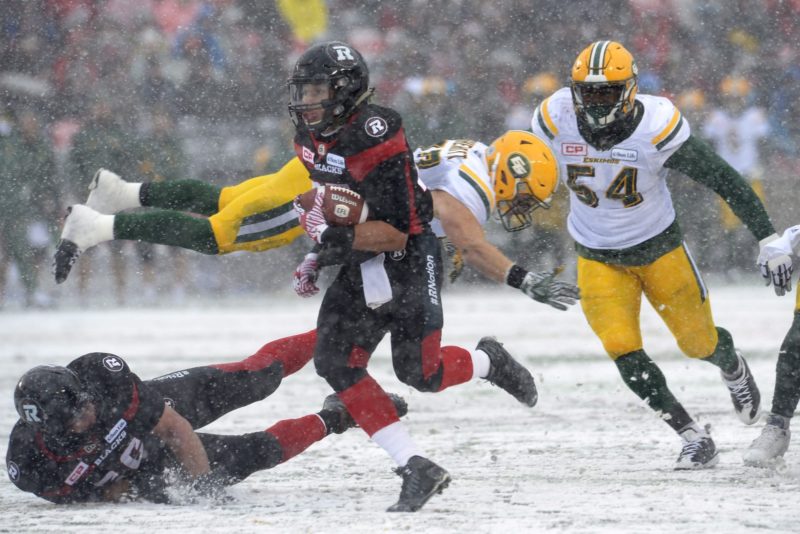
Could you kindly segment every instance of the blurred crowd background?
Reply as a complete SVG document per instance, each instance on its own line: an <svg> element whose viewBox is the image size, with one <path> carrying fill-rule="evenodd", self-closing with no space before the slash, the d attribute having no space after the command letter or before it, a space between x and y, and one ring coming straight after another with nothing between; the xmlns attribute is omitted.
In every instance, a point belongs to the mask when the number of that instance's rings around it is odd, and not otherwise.
<svg viewBox="0 0 800 534"><path fill-rule="evenodd" d="M303 240L284 250L216 257L132 243L103 244L81 259L69 281L56 287L48 268L66 207L87 197L87 186L98 167L110 168L130 181L196 178L224 185L276 170L292 156L286 85L292 63L309 44L326 39L346 40L366 56L377 101L401 111L412 148L454 137L490 142L508 128L528 129L533 109L543 98L568 82L569 69L580 50L597 39L620 40L638 59L640 92L671 97L689 120L695 133L709 140L758 190L779 230L800 222L795 192L800 134L800 0L507 0L500 2L460 0L3 0L0 38L0 307L161 304L186 298L255 297L289 288L292 270L309 244ZM755 279L756 242L712 193L679 175L669 179L689 245L704 273L736 280ZM574 250L565 229L566 191L561 187L551 210L538 214L534 229L509 236L498 225L487 230L508 254L533 269L565 264L567 277L574 273ZM467 274L464 287L482 280Z"/></svg>

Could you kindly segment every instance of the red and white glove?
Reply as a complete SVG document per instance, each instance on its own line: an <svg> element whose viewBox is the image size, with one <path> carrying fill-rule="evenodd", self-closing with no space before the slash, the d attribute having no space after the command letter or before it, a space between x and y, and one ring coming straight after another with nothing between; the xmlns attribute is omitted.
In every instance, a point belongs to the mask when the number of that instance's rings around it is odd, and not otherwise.
<svg viewBox="0 0 800 534"><path fill-rule="evenodd" d="M305 231L316 243L320 243L321 235L328 227L328 225L323 214L322 208L324 192L324 188L318 188L315 196L313 205L311 209L307 211L303 209L299 202L295 200L294 205L295 209L299 215L299 222Z"/></svg>
<svg viewBox="0 0 800 534"><path fill-rule="evenodd" d="M307 254L302 262L297 267L293 276L293 288L297 295L306 298L316 295L320 290L316 285L319 272L319 267L317 259L318 254L312 252Z"/></svg>

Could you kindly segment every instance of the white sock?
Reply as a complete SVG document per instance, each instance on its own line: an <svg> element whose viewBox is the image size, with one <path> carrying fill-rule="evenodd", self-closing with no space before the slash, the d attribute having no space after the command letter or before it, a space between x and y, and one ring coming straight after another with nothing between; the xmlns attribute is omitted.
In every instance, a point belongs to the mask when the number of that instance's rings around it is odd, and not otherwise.
<svg viewBox="0 0 800 534"><path fill-rule="evenodd" d="M481 350L476 349L476 350L470 352L473 366L473 379L487 377L489 373L491 364L488 354Z"/></svg>
<svg viewBox="0 0 800 534"><path fill-rule="evenodd" d="M387 452L400 467L405 466L409 459L413 456L423 456L417 445L410 436L404 425L398 421L383 428L374 433L371 437L372 441L376 443Z"/></svg>
<svg viewBox="0 0 800 534"><path fill-rule="evenodd" d="M114 225L114 215L104 215L100 214L95 223L95 236L97 240L96 244L106 241L114 240L114 235L113 231Z"/></svg>
<svg viewBox="0 0 800 534"><path fill-rule="evenodd" d="M683 440L686 443L693 441L701 437L708 435L705 429L700 427L695 421L684 427L679 431L679 435Z"/></svg>
<svg viewBox="0 0 800 534"><path fill-rule="evenodd" d="M143 183L126 182L123 186L122 193L123 203L125 207L124 209L141 207L140 196L140 190Z"/></svg>

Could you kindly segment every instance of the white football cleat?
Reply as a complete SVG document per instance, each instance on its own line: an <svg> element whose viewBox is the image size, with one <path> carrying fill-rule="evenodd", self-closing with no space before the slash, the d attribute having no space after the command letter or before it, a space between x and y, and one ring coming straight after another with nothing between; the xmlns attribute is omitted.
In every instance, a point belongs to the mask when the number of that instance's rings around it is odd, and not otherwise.
<svg viewBox="0 0 800 534"><path fill-rule="evenodd" d="M114 172L101 168L96 173L89 187L90 193L85 205L102 214L113 214L128 209L140 207L139 194L141 183L131 183L126 181Z"/></svg>
<svg viewBox="0 0 800 534"><path fill-rule="evenodd" d="M53 265L53 273L58 284L65 281L72 267L83 251L102 242L113 239L113 227L114 217L110 215L104 215L84 205L77 204L68 208L68 212L54 258Z"/></svg>
<svg viewBox="0 0 800 534"><path fill-rule="evenodd" d="M773 466L780 462L789 445L791 435L788 418L778 415L770 414L760 436L754 440L747 450L743 455L743 460L745 465L753 467L768 467Z"/></svg>

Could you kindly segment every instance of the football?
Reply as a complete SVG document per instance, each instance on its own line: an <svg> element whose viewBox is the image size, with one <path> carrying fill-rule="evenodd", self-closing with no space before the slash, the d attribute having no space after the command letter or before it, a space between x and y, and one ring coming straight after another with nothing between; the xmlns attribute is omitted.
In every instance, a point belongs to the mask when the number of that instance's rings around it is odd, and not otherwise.
<svg viewBox="0 0 800 534"><path fill-rule="evenodd" d="M300 195L297 200L301 207L307 211L313 208L315 196L321 193L323 197L322 208L323 215L327 223L334 226L350 226L365 222L368 216L369 210L364 200L360 194L345 187L330 185L308 191Z"/></svg>

